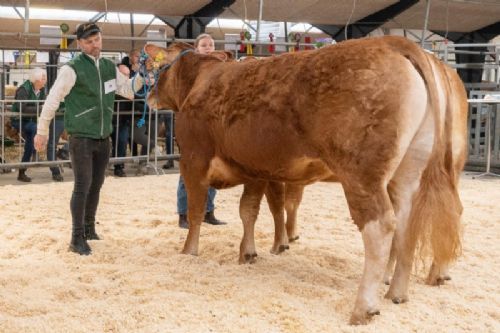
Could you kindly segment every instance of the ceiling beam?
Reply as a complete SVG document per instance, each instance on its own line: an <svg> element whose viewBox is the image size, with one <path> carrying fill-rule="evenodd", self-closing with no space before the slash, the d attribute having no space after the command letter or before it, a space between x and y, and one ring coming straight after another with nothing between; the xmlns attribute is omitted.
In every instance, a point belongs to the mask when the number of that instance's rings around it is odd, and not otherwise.
<svg viewBox="0 0 500 333"><path fill-rule="evenodd" d="M455 43L485 43L491 40L500 34L500 21L492 24L476 30L469 32L449 32L438 30L433 30L432 32L447 38Z"/></svg>
<svg viewBox="0 0 500 333"><path fill-rule="evenodd" d="M335 25L317 24L313 24L312 26L322 31L332 37L336 35L342 28L341 26Z"/></svg>
<svg viewBox="0 0 500 333"><path fill-rule="evenodd" d="M89 20L89 22L94 22L94 23L99 21L101 19L106 16L107 13L105 12L100 12L98 13Z"/></svg>
<svg viewBox="0 0 500 333"><path fill-rule="evenodd" d="M174 29L178 26L182 19L182 17L164 16L159 16L157 15L156 17L163 22L169 26L173 29Z"/></svg>
<svg viewBox="0 0 500 333"><path fill-rule="evenodd" d="M235 2L235 0L212 0L211 2L200 9L191 15L190 16L198 18L201 24L205 26L209 24L213 19L221 14Z"/></svg>
<svg viewBox="0 0 500 333"><path fill-rule="evenodd" d="M244 19L239 17L240 20L247 26L255 32L257 31L256 28L253 27L250 22ZM229 7L227 7L227 10L233 14L237 17L239 16L234 10Z"/></svg>
<svg viewBox="0 0 500 333"><path fill-rule="evenodd" d="M150 20L150 21L139 34L138 36L140 37L143 36L143 35L151 25L156 18L159 18L156 16L154 17Z"/></svg>
<svg viewBox="0 0 500 333"><path fill-rule="evenodd" d="M24 20L24 16L21 14L17 8L17 7L14 6L12 7L14 10L22 20Z"/></svg>
<svg viewBox="0 0 500 333"><path fill-rule="evenodd" d="M391 19L397 16L419 2L419 0L400 0L399 2L382 9L359 20L348 26L344 26L338 33L332 37L337 40L345 40L346 30L347 28L347 38L358 38L363 37L381 26Z"/></svg>
<svg viewBox="0 0 500 333"><path fill-rule="evenodd" d="M358 38L363 37L384 24L391 19L400 14L420 1L418 0L400 0L400 1L365 17L355 22L349 24L349 26L335 25L312 25L329 35L337 41L344 40L346 36L349 38ZM346 33L347 28L347 34Z"/></svg>
<svg viewBox="0 0 500 333"><path fill-rule="evenodd" d="M181 38L192 39L200 34L205 32L206 25L207 25L216 17L217 17L233 4L236 0L212 0L211 2L192 14L184 16L174 29L176 38Z"/></svg>

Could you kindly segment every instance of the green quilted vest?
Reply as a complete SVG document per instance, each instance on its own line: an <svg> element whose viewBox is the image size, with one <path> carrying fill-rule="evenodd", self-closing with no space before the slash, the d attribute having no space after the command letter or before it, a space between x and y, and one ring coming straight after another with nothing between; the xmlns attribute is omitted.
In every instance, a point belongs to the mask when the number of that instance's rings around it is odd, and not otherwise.
<svg viewBox="0 0 500 333"><path fill-rule="evenodd" d="M65 127L68 133L76 137L83 137L97 139L107 138L112 133L112 121L113 107L115 96L115 91L105 91L105 83L113 81L116 88L116 68L111 60L103 58L99 58L99 66L97 67L93 59L81 52L67 64L72 67L76 74L76 81L74 86L65 98Z"/></svg>

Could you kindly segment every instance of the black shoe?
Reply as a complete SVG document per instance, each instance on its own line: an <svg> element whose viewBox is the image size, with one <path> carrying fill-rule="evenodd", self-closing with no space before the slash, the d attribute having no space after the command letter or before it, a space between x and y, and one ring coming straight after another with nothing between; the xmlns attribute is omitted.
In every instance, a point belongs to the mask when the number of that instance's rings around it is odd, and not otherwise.
<svg viewBox="0 0 500 333"><path fill-rule="evenodd" d="M100 238L97 234L95 230L95 223L91 223L93 224L85 224L84 226L85 236L84 236L86 240L100 240Z"/></svg>
<svg viewBox="0 0 500 333"><path fill-rule="evenodd" d="M90 255L91 253L91 249L84 237L83 235L80 235L76 236L72 236L72 238L69 247L68 251L74 252L81 255Z"/></svg>
<svg viewBox="0 0 500 333"><path fill-rule="evenodd" d="M23 172L19 172L19 174L17 178L18 181L25 182L30 182L33 180Z"/></svg>
<svg viewBox="0 0 500 333"><path fill-rule="evenodd" d="M123 169L115 169L114 171L114 175L118 177L125 177L127 176Z"/></svg>
<svg viewBox="0 0 500 333"><path fill-rule="evenodd" d="M213 211L205 213L204 222L205 222L212 225L224 225L228 223L218 220L214 215L214 211Z"/></svg>
<svg viewBox="0 0 500 333"><path fill-rule="evenodd" d="M178 224L180 228L187 229L189 229L189 226L188 222L187 217L185 214L179 214L179 220Z"/></svg>
<svg viewBox="0 0 500 333"><path fill-rule="evenodd" d="M53 180L57 182L61 182L65 180L64 179L62 175L60 174L53 174L52 177Z"/></svg>
<svg viewBox="0 0 500 333"><path fill-rule="evenodd" d="M170 169L174 167L174 161L172 160L167 161L165 164L164 164L162 168L165 169Z"/></svg>

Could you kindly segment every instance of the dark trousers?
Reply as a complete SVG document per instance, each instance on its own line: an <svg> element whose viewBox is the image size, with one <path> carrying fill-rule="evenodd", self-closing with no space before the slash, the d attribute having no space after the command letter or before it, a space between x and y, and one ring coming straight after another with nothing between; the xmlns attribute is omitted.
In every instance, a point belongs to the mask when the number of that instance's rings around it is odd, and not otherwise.
<svg viewBox="0 0 500 333"><path fill-rule="evenodd" d="M171 154L173 154L173 136L174 120L172 112L167 114L163 115L160 120L160 123L162 120L165 124L166 130L165 137L165 141L166 153L170 155Z"/></svg>
<svg viewBox="0 0 500 333"><path fill-rule="evenodd" d="M21 161L24 162L30 162L35 152L34 143L34 138L36 134L37 125L35 121L29 120L24 120L23 118L22 125L22 129L20 128L21 124L19 120L12 120L12 127L21 132L23 137L25 141L24 148L24 152Z"/></svg>
<svg viewBox="0 0 500 333"><path fill-rule="evenodd" d="M127 150L127 146L129 142L130 133L130 126L128 121L120 121L117 128L116 124L113 126L112 141L112 157L125 157ZM118 163L113 166L115 170L124 168L124 163Z"/></svg>
<svg viewBox="0 0 500 333"><path fill-rule="evenodd" d="M95 223L95 216L99 200L100 190L104 181L105 173L109 159L110 145L109 138L103 139L95 139L70 137L70 155L74 177L74 187L70 205L72 217L73 236L78 235L83 235L84 231L84 223L89 224Z"/></svg>

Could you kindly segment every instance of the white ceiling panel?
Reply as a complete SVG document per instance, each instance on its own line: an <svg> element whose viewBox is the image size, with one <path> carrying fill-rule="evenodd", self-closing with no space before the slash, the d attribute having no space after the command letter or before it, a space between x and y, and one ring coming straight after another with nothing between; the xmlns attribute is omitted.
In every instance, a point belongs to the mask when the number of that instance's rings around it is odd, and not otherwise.
<svg viewBox="0 0 500 333"><path fill-rule="evenodd" d="M462 32L470 32L495 23L500 21L500 0L431 0L428 29L435 30ZM421 1L399 15L383 26L390 28L423 29L424 25L426 6L426 1Z"/></svg>
<svg viewBox="0 0 500 333"><path fill-rule="evenodd" d="M351 24L360 19L398 2L397 0L263 0L263 20L272 21L305 22L315 24L345 25L352 13ZM461 32L473 31L494 23L500 21L500 0L430 0L431 6L428 26L430 30L445 30ZM31 7L58 8L104 12L122 12L145 13L167 16L182 16L192 14L211 2L211 0L67 0L30 0ZM421 0L383 26L387 28L422 29L424 25L426 0ZM257 20L259 12L259 0L237 0L219 17ZM24 7L26 0L0 0L0 5ZM0 32L4 28L0 22Z"/></svg>

